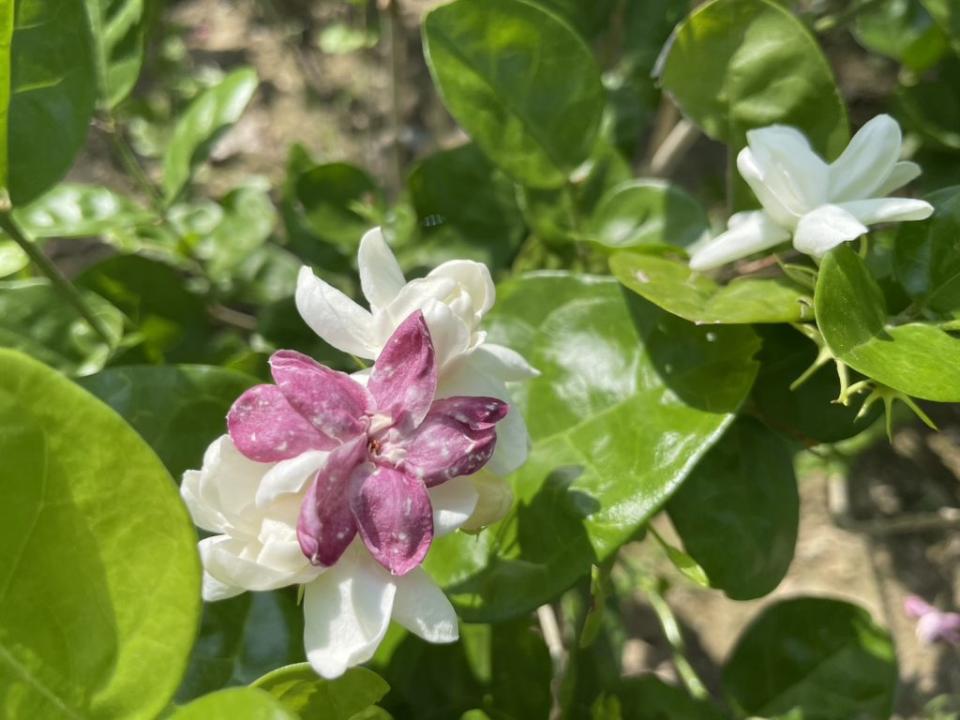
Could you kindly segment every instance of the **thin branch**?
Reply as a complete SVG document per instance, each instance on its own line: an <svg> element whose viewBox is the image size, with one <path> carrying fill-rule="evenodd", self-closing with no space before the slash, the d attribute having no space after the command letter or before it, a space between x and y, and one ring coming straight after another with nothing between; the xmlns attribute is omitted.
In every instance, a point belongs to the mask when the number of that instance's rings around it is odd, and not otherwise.
<svg viewBox="0 0 960 720"><path fill-rule="evenodd" d="M681 118L673 127L656 149L649 163L649 173L654 176L661 177L667 177L674 171L677 165L686 153L694 144L700 136L700 131L698 127L685 118Z"/></svg>

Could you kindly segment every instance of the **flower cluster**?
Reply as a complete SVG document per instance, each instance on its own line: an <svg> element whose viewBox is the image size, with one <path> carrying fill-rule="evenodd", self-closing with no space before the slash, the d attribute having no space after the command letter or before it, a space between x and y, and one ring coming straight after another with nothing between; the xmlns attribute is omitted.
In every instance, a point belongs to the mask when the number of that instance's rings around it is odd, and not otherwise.
<svg viewBox="0 0 960 720"><path fill-rule="evenodd" d="M485 343L480 323L494 301L494 287L485 266L467 261L447 262L422 279L407 283L378 229L362 238L359 257L362 287L372 309L368 312L304 268L297 287L297 306L306 321L323 338L344 351L376 360L372 368L351 376L330 369L295 351L279 351L270 358L273 383L255 386L236 400L227 417L228 432L208 448L201 470L186 472L180 490L197 525L214 534L200 541L206 601L226 598L247 590L260 591L304 584L305 644L309 661L320 675L331 678L372 657L391 619L432 643L457 640L457 617L447 598L420 567L434 538L462 528L476 530L502 517L513 501L503 476L525 462L529 442L520 413L509 412L507 382L536 375L523 358L505 347Z"/></svg>
<svg viewBox="0 0 960 720"><path fill-rule="evenodd" d="M916 637L925 644L933 644L939 642L955 645L960 645L960 614L941 611L934 607L918 596L910 595L904 600L904 609L907 615L916 621Z"/></svg>
<svg viewBox="0 0 960 720"><path fill-rule="evenodd" d="M879 115L864 125L837 159L829 164L813 151L806 137L794 128L776 125L747 132L748 145L737 157L738 170L762 205L763 210L737 213L730 218L726 232L694 248L689 265L695 270L707 270L792 240L794 249L817 258L840 244L855 239L868 232L868 225L885 222L923 220L933 213L932 205L922 200L885 197L919 176L921 170L915 163L899 161L902 137L899 125L888 115Z"/></svg>

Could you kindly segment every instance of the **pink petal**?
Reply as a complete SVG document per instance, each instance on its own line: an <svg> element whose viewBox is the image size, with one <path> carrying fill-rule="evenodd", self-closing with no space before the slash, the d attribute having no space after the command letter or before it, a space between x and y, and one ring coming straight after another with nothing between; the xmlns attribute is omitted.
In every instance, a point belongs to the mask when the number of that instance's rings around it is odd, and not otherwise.
<svg viewBox="0 0 960 720"><path fill-rule="evenodd" d="M437 369L433 343L422 312L418 310L404 320L386 343L374 366L367 388L376 402L378 412L387 415L397 421L402 421L409 427L417 427L426 415L435 395L437 383Z"/></svg>
<svg viewBox="0 0 960 720"><path fill-rule="evenodd" d="M297 527L297 536L303 554L315 565L332 566L337 562L356 534L356 522L350 508L349 497L350 482L355 473L362 470L362 464L366 456L366 436L364 435L341 445L330 454L325 465L320 469L301 506Z"/></svg>
<svg viewBox="0 0 960 720"><path fill-rule="evenodd" d="M294 457L309 450L328 450L336 446L336 442L319 431L291 407L280 389L273 385L258 385L244 392L234 403L227 415L228 432L235 446L245 457L258 462L274 462Z"/></svg>
<svg viewBox="0 0 960 720"><path fill-rule="evenodd" d="M480 470L489 460L495 450L496 440L495 424L506 416L509 405L497 399L486 397L452 397L435 402L425 420L405 443L406 454L401 464L404 471L422 480L428 488L458 476L472 474Z"/></svg>
<svg viewBox="0 0 960 720"><path fill-rule="evenodd" d="M433 539L433 515L428 493L422 482L392 468L379 465L375 471L354 486L351 498L351 505L362 538L371 555L393 575L404 575L420 565L425 556Z"/></svg>
<svg viewBox="0 0 960 720"><path fill-rule="evenodd" d="M366 389L344 373L331 370L303 354L288 350L281 350L271 355L270 364L273 378L290 405L319 431L329 437L343 441L364 432L366 427L366 416L372 408L372 402Z"/></svg>

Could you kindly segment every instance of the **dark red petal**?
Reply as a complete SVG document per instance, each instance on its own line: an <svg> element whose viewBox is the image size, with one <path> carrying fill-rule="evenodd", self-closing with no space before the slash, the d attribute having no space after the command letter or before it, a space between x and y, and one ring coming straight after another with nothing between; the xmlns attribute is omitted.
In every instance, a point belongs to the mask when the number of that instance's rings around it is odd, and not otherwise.
<svg viewBox="0 0 960 720"><path fill-rule="evenodd" d="M227 416L228 432L238 450L249 459L259 462L274 462L294 457L308 450L327 450L336 446L336 442L319 431L302 417L287 401L280 389L272 385L258 385L243 393L234 403Z"/></svg>

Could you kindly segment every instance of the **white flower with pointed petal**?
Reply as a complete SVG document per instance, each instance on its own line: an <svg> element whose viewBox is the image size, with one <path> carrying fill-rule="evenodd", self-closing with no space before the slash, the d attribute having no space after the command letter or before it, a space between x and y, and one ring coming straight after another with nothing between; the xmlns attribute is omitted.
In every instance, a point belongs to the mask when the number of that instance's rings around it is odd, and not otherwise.
<svg viewBox="0 0 960 720"><path fill-rule="evenodd" d="M838 245L865 234L870 224L927 219L933 212L931 204L920 200L884 197L917 177L921 170L915 163L899 161L902 137L899 125L889 115L879 115L863 126L837 160L829 165L814 152L803 134L791 127L775 126L749 131L747 135L748 145L737 157L738 170L761 203L763 210L739 213L730 218L726 232L695 247L689 266L695 270L707 270L793 239L793 245L800 252L819 257Z"/></svg>

